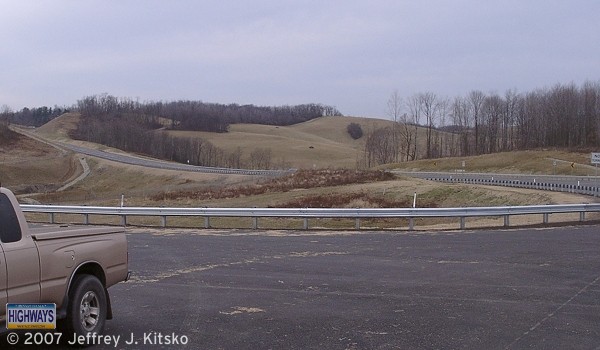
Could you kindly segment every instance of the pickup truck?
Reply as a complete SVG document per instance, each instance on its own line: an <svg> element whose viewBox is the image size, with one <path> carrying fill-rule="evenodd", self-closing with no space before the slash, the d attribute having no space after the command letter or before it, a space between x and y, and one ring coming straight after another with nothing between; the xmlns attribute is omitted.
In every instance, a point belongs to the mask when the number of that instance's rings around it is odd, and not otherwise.
<svg viewBox="0 0 600 350"><path fill-rule="evenodd" d="M54 227L50 226L30 227L26 221L15 196L7 189L0 187L0 333L7 328L7 303L18 304L39 303L56 304L56 317L59 321L57 325L71 336L88 336L93 333L98 334L102 333L106 320L112 318L111 304L107 288L129 278L127 242L123 229L102 227L85 228L79 227Z"/></svg>

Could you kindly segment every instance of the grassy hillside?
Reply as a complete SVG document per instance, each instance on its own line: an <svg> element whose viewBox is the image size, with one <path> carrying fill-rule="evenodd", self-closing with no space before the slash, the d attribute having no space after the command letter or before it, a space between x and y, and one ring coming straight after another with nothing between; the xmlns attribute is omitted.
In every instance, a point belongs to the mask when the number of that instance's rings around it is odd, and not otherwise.
<svg viewBox="0 0 600 350"><path fill-rule="evenodd" d="M291 167L300 168L313 168L336 167L355 168L358 155L364 145L364 137L358 140L353 140L346 131L347 125L352 122L360 124L364 131L370 130L390 124L390 121L373 119L345 117L323 117L303 123L291 126L272 126L249 124L235 124L230 127L230 132L222 134L203 132L179 131L163 131L178 137L202 137L227 152L235 152L238 147L242 150L242 157L247 159L252 151L259 148L272 150L272 157L275 164L285 163Z"/></svg>
<svg viewBox="0 0 600 350"><path fill-rule="evenodd" d="M70 138L68 135L70 131L74 130L79 122L80 118L79 113L66 113L50 121L44 125L36 129L35 132L45 137L61 141L70 140Z"/></svg>
<svg viewBox="0 0 600 350"><path fill-rule="evenodd" d="M392 125L391 121L378 119L345 117L323 117L292 126L275 126L248 124L233 124L228 133L217 133L186 131L161 131L177 137L188 138L200 137L209 141L226 152L234 152L239 148L242 153L242 158L248 159L251 152L259 148L272 150L272 163L283 167L304 168L355 168L358 158L362 156L366 136L354 141L346 131L347 125L352 122L360 124L365 134L382 127ZM578 153L556 150L538 150L534 151L518 151L476 156L423 160L387 165L383 168L416 171L447 171L464 170L470 172L489 172L582 175L594 175L596 169L590 165L589 153ZM79 121L79 115L75 113L68 113L35 130L35 132L46 137L63 141L69 141L68 131L73 129ZM425 149L425 129L420 128L418 138L420 151ZM90 144L88 146L105 149L105 146ZM464 160L466 167L461 166ZM575 166L571 167L573 161Z"/></svg>
<svg viewBox="0 0 600 350"><path fill-rule="evenodd" d="M272 154L272 163L277 166L300 168L314 168L337 167L354 168L358 157L364 146L364 137L358 140L353 140L346 131L347 125L352 122L360 124L365 132L391 124L390 121L376 119L345 117L323 117L299 124L290 126L274 126L250 124L233 124L228 133L216 133L206 132L161 130L156 132L164 132L176 137L189 138L203 138L228 153L236 152L238 148L242 151L242 159L250 158L250 153L257 149L270 149ZM69 141L68 132L74 129L79 121L79 113L66 113L34 131L39 135L56 140ZM103 149L107 147L96 145L91 147ZM84 143L80 141L70 141L77 143Z"/></svg>
<svg viewBox="0 0 600 350"><path fill-rule="evenodd" d="M80 166L74 155L63 153L58 150L43 143L19 135L16 142L11 143L7 145L0 145L0 182L2 186L10 188L17 193L24 192L39 192L52 191L59 187L70 179L76 176Z"/></svg>
<svg viewBox="0 0 600 350"><path fill-rule="evenodd" d="M383 168L408 171L449 171L484 172L534 174L551 174L593 176L596 172L596 168L590 165L590 153L579 153L556 150L535 150L533 151L523 151L507 152L476 156L423 160L411 162L385 165ZM575 163L572 168L571 163Z"/></svg>
<svg viewBox="0 0 600 350"><path fill-rule="evenodd" d="M221 191L237 192L239 187L262 183L268 179L256 177L188 173L136 167L88 157L91 174L78 184L61 193L45 193L77 175L78 163L74 155L67 155L45 144L23 138L17 146L10 150L3 150L0 165L0 180L13 189L23 192L42 192L35 198L44 203L56 203L118 205L121 193L125 195L126 205L167 206L306 206L325 205L359 207L368 207L385 205L408 206L414 192L418 192L420 204L430 206L447 206L560 203L567 201L581 202L580 197L557 194L515 192L510 189L494 189L487 187L452 186L405 178L359 184L279 191L223 198L209 194ZM297 168L355 167L357 155L362 151L364 139L354 140L346 133L346 126L351 122L359 123L365 132L388 125L391 121L348 117L327 117L288 127L253 125L233 125L230 133L222 134L196 132L164 131L182 137L202 137L228 151L233 151L239 146L246 156L255 148L271 148L274 162L281 158ZM464 171L493 172L578 174L594 172L594 168L582 165L589 163L588 155L556 151L531 151L503 153L465 158L450 158L394 164L385 167L395 169L435 171L452 171L463 168L461 161L465 161ZM78 120L78 114L70 113L62 116L35 130L36 134L68 142L68 130L74 128ZM554 159L559 159L556 169L552 166ZM569 166L572 161L578 163L574 169ZM191 193L196 195L172 195L178 193Z"/></svg>

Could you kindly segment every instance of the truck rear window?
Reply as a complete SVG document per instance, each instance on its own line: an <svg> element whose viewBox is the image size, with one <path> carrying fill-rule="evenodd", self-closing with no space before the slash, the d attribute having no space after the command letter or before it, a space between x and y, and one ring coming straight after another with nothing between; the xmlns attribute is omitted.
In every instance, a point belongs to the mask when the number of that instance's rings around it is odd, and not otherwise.
<svg viewBox="0 0 600 350"><path fill-rule="evenodd" d="M18 218L15 212L11 202L8 197L4 194L0 194L0 242L7 243L16 242L20 240L22 235L20 226Z"/></svg>

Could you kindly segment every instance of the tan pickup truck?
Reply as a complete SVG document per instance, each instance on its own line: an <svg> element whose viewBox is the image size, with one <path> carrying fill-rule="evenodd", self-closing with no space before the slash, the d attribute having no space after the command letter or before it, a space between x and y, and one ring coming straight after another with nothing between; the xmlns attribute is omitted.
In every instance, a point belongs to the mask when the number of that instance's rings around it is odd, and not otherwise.
<svg viewBox="0 0 600 350"><path fill-rule="evenodd" d="M71 335L86 336L91 333L101 334L106 319L112 319L112 310L107 288L129 278L127 244L126 237L122 229L101 227L86 228L74 227L29 227L14 195L9 190L0 187L0 328L6 330L7 316L7 303L55 303L59 326Z"/></svg>

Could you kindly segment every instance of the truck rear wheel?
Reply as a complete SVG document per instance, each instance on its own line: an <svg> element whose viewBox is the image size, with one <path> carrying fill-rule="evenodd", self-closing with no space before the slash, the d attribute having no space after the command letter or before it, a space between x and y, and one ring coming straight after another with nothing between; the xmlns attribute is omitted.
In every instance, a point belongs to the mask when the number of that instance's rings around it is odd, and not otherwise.
<svg viewBox="0 0 600 350"><path fill-rule="evenodd" d="M89 275L80 275L75 277L69 295L69 304L67 309L66 328L69 333L66 337L77 336L85 336L91 333L99 334L103 332L107 314L107 301L104 287L100 281L95 276Z"/></svg>

